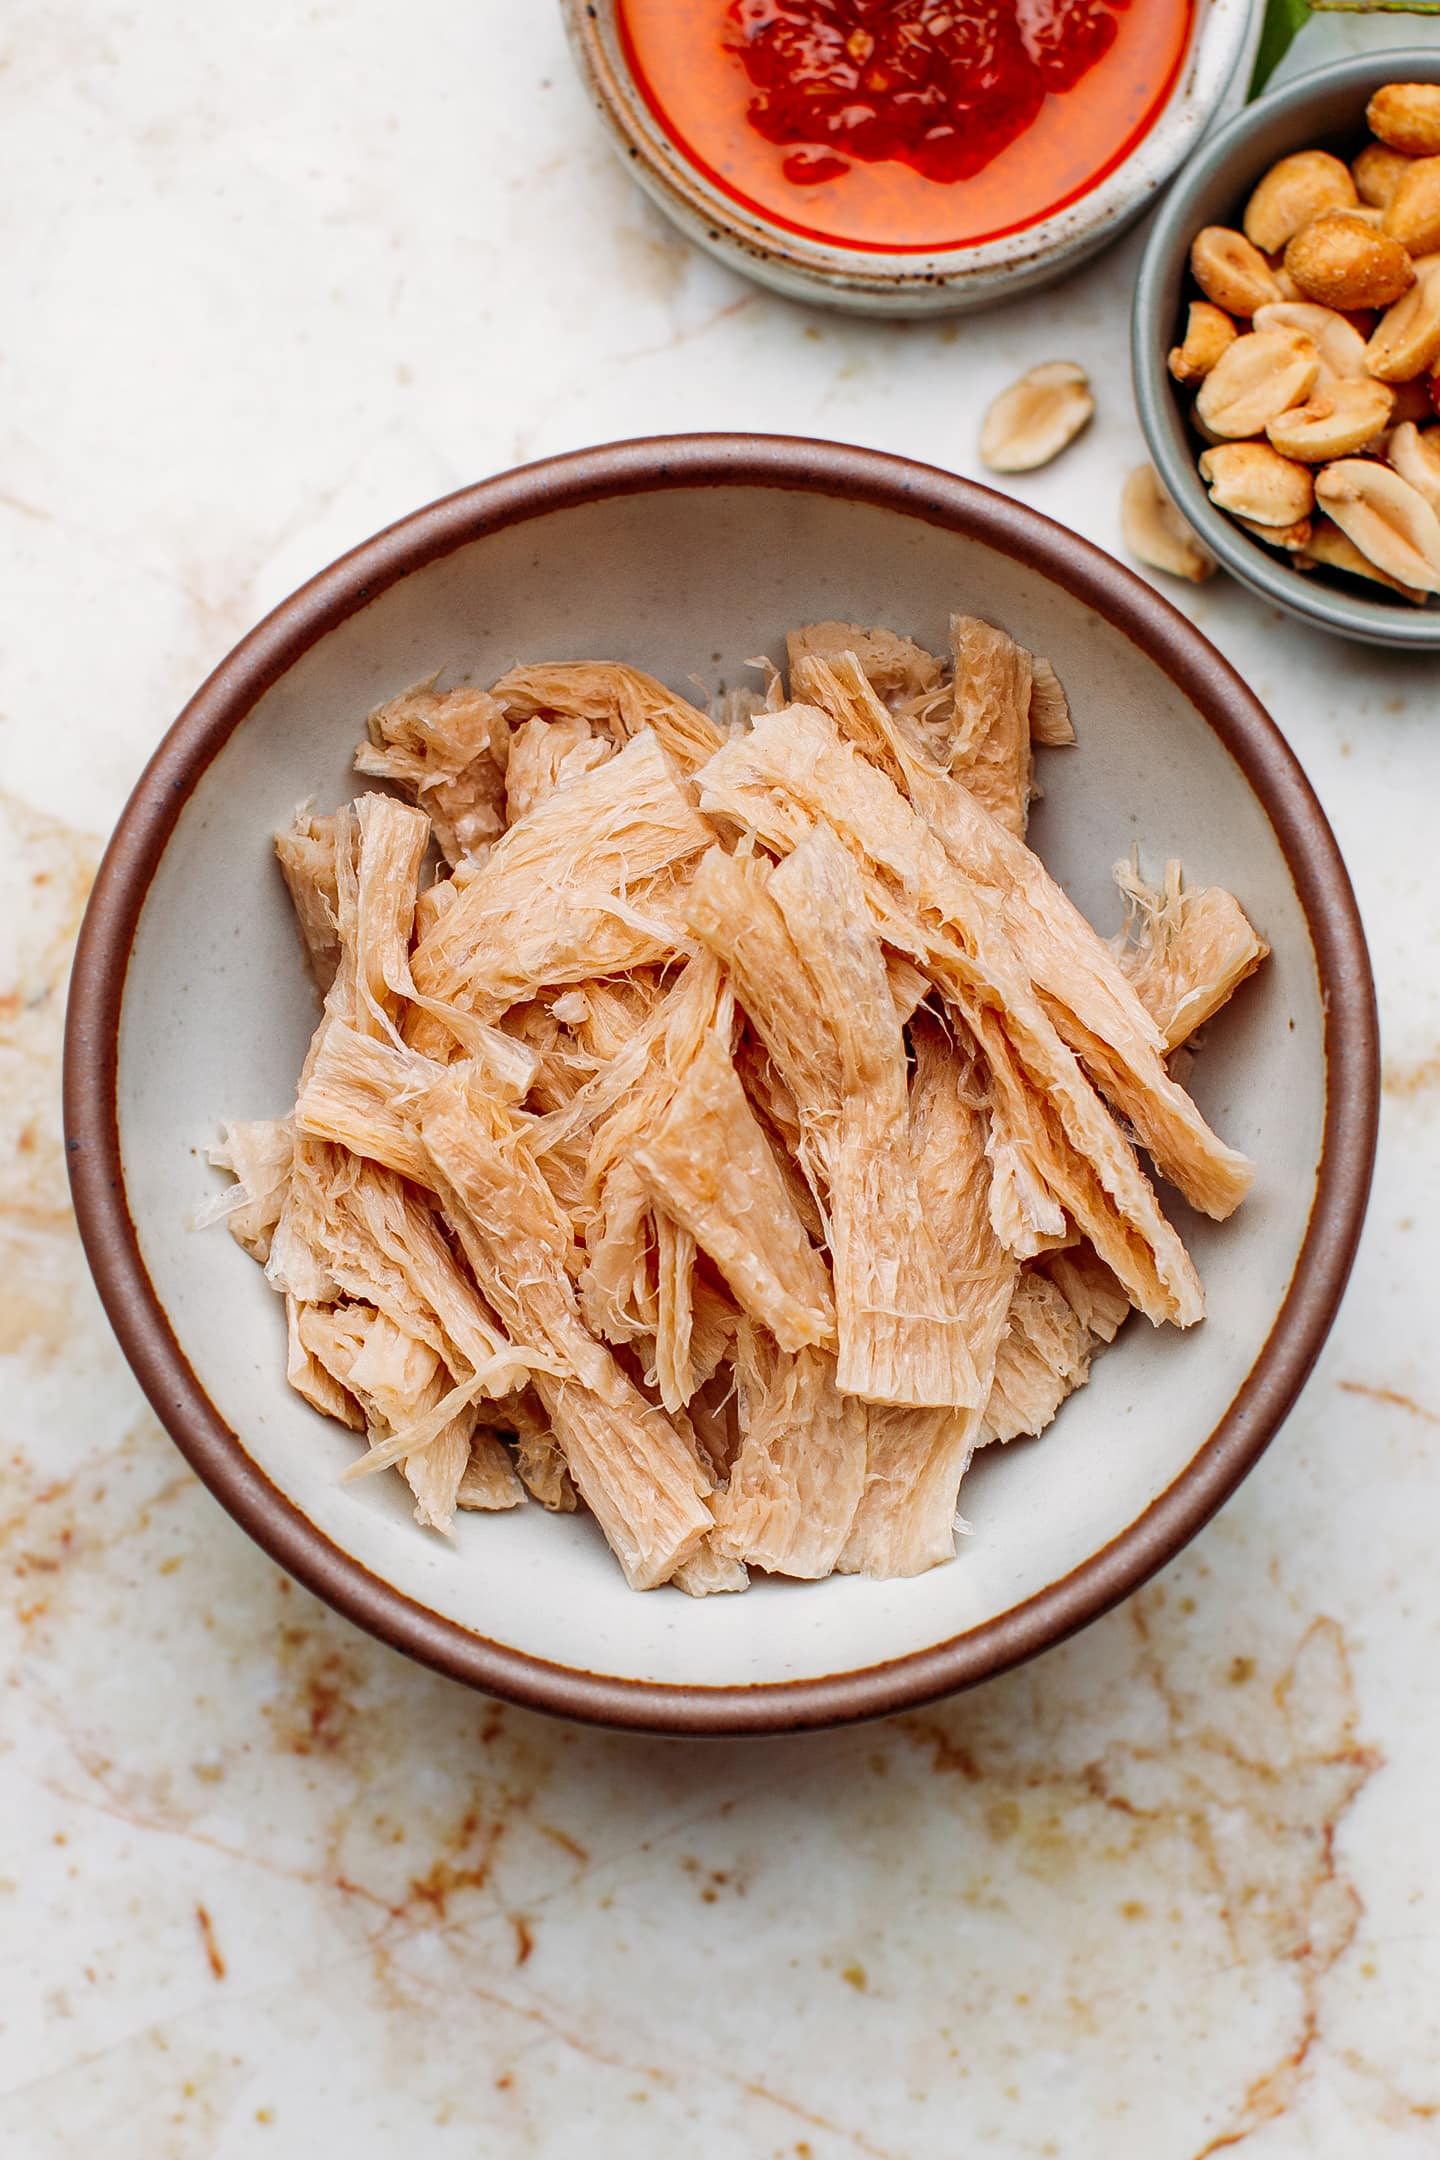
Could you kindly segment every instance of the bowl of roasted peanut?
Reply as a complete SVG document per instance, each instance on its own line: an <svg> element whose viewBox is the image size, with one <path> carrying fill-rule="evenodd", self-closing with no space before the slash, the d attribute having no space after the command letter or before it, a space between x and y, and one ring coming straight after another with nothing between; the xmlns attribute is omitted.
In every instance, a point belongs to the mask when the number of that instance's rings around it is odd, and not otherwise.
<svg viewBox="0 0 1440 2160"><path fill-rule="evenodd" d="M1353 639L1412 650L1440 648L1440 49L1370 54L1310 73L1252 106L1222 131L1171 191L1148 241L1134 302L1133 363L1139 414L1163 487L1206 550L1245 585L1300 619Z"/></svg>

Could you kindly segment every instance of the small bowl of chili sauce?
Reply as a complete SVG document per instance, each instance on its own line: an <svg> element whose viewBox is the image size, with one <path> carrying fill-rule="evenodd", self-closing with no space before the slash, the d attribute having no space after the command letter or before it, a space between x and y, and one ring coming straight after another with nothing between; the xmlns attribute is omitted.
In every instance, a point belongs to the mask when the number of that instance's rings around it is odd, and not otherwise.
<svg viewBox="0 0 1440 2160"><path fill-rule="evenodd" d="M636 180L692 239L756 279L794 297L877 314L920 315L974 308L1058 277L1137 217L1200 139L1252 57L1261 11L1248 0L562 0L574 54L611 137Z"/></svg>

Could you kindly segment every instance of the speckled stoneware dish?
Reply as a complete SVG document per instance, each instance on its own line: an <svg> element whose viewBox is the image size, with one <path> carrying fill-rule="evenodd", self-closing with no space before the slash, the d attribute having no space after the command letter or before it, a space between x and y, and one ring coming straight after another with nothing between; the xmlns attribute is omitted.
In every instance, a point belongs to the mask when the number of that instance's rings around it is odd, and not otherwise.
<svg viewBox="0 0 1440 2160"><path fill-rule="evenodd" d="M1025 229L985 243L924 253L882 253L806 238L741 205L705 177L679 152L650 109L631 74L618 24L616 0L561 0L575 62L611 139L634 179L690 238L744 274L793 298L877 315L920 316L973 309L1051 282L1110 242L1146 209L1228 102L1241 97L1260 31L1261 10L1252 0L1198 0L1190 42L1173 90L1155 123L1131 154L1080 199Z"/></svg>
<svg viewBox="0 0 1440 2160"><path fill-rule="evenodd" d="M1249 193L1270 164L1293 151L1316 146L1350 157L1369 139L1363 116L1371 94L1388 81L1440 81L1440 32L1429 47L1374 52L1313 71L1253 105L1222 129L1175 182L1155 222L1145 248L1133 307L1132 362L1138 409L1151 456L1175 502L1208 548L1238 580L1302 621L1353 639L1415 651L1440 650L1440 601L1419 607L1398 597L1367 597L1360 583L1328 572L1298 573L1282 555L1255 540L1210 502L1196 465L1203 446L1187 423L1189 398L1169 375L1165 357L1181 332L1190 245L1196 232L1209 223L1238 226Z"/></svg>
<svg viewBox="0 0 1440 2160"><path fill-rule="evenodd" d="M1208 643L1146 584L1081 539L988 490L894 458L824 443L721 435L610 445L504 475L418 512L336 563L261 623L195 695L138 784L103 863L77 952L67 1039L66 1120L76 1210L88 1255L114 1328L159 1416L214 1493L274 1558L332 1605L400 1648L471 1684L551 1712L672 1733L772 1732L887 1713L980 1680L1059 1640L1132 1590L1192 1536L1254 1462L1293 1400L1327 1332L1351 1262L1369 1184L1377 1098L1373 989L1357 910L1334 840L1294 757L1252 694ZM317 1012L269 838L305 797L330 806L357 791L349 756L367 709L443 665L452 680L489 681L515 658L627 657L685 690L698 661L713 681L739 682L749 655L780 652L787 624L835 614L897 626L940 648L955 606L996 619L1052 658L1069 690L1081 743L1047 758L1035 843L1099 925L1118 921L1108 868L1138 841L1149 864L1179 855L1195 878L1232 887L1274 949L1216 1026L1193 1075L1201 1108L1260 1168L1253 1196L1225 1226L1179 1216L1209 1289L1209 1318L1185 1336L1133 1321L1044 1439L986 1452L963 1488L972 1531L954 1562L912 1581L760 1582L742 1598L630 1593L589 1519L526 1510L460 1517L453 1542L419 1530L398 1479L338 1482L356 1444L285 1387L283 1313L261 1274L221 1229L187 1227L218 1181L203 1157L220 1121L285 1111Z"/></svg>

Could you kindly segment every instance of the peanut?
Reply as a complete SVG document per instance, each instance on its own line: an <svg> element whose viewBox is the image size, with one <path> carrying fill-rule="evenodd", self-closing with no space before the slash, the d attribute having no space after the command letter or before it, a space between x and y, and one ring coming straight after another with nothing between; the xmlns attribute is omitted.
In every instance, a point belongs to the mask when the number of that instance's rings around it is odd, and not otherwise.
<svg viewBox="0 0 1440 2160"><path fill-rule="evenodd" d="M1371 142L1359 153L1351 168L1359 198L1362 202L1383 208L1387 206L1400 179L1408 169L1411 161L1403 154L1380 142Z"/></svg>
<svg viewBox="0 0 1440 2160"><path fill-rule="evenodd" d="M1167 363L1171 374L1177 381L1189 385L1202 381L1237 335L1236 325L1224 311L1206 300L1190 302L1183 342L1170 350Z"/></svg>
<svg viewBox="0 0 1440 2160"><path fill-rule="evenodd" d="M1393 429L1387 447L1387 456L1394 469L1419 492L1436 512L1440 514L1440 427L1432 427L1423 431L1408 421Z"/></svg>
<svg viewBox="0 0 1440 2160"><path fill-rule="evenodd" d="M1053 460L1088 423L1096 408L1085 370L1074 362L1056 361L1035 366L994 400L985 415L980 440L980 457L991 470L1006 473L1033 470Z"/></svg>
<svg viewBox="0 0 1440 2160"><path fill-rule="evenodd" d="M1306 517L1285 526L1268 526L1250 518L1238 517L1236 522L1265 544L1294 554L1303 551L1311 540L1313 529L1312 519Z"/></svg>
<svg viewBox="0 0 1440 2160"><path fill-rule="evenodd" d="M1351 214L1326 212L1311 222L1288 243L1284 265L1308 298L1336 308L1383 306L1399 298L1413 283L1415 274L1407 251L1396 241L1359 223Z"/></svg>
<svg viewBox="0 0 1440 2160"><path fill-rule="evenodd" d="M1394 395L1384 384L1366 380L1335 381L1305 404L1288 409L1265 425L1271 444L1285 456L1311 465L1356 453L1374 440L1388 424Z"/></svg>
<svg viewBox="0 0 1440 2160"><path fill-rule="evenodd" d="M1367 107L1366 118L1373 134L1392 148L1413 157L1426 157L1440 153L1440 85L1396 83L1384 86L1372 96Z"/></svg>
<svg viewBox="0 0 1440 2160"><path fill-rule="evenodd" d="M1214 225L1201 230L1192 243L1190 261L1192 273L1206 299L1233 316L1250 317L1258 307L1282 298L1275 276L1263 255L1241 233Z"/></svg>
<svg viewBox="0 0 1440 2160"><path fill-rule="evenodd" d="M1201 384L1196 401L1196 413L1208 433L1224 439L1238 440L1256 436L1272 419L1303 400L1314 386L1319 370L1319 355L1308 339L1295 330L1279 329L1247 333L1230 345Z"/></svg>
<svg viewBox="0 0 1440 2160"><path fill-rule="evenodd" d="M1366 459L1342 459L1322 470L1315 484L1315 498L1367 559L1394 578L1418 590L1440 594L1440 517L1416 488L1385 465Z"/></svg>
<svg viewBox="0 0 1440 2160"><path fill-rule="evenodd" d="M1308 467L1285 458L1267 443L1226 443L1203 452L1198 467L1216 506L1269 527L1287 526L1310 514L1315 490Z"/></svg>
<svg viewBox="0 0 1440 2160"><path fill-rule="evenodd" d="M1355 182L1343 161L1321 150L1307 150L1282 158L1265 174L1252 193L1242 217L1245 236L1262 251L1270 254L1284 247L1300 228L1323 210L1355 206L1358 199Z"/></svg>
<svg viewBox="0 0 1440 2160"><path fill-rule="evenodd" d="M1440 356L1440 255L1422 259L1413 287L1385 313L1365 347L1366 367L1372 375L1386 382L1407 382L1428 371Z"/></svg>
<svg viewBox="0 0 1440 2160"><path fill-rule="evenodd" d="M1317 380L1322 386L1331 380L1359 377L1365 373L1365 339L1343 314L1312 302L1280 302L1258 309L1253 319L1255 330L1287 329L1297 331L1307 337L1319 355L1320 371Z"/></svg>
<svg viewBox="0 0 1440 2160"><path fill-rule="evenodd" d="M1384 212L1384 231L1405 247L1413 259L1440 248L1440 156L1412 160L1398 182Z"/></svg>
<svg viewBox="0 0 1440 2160"><path fill-rule="evenodd" d="M1314 519L1311 540L1295 557L1296 567L1306 571L1315 567L1324 567L1386 586L1418 604L1424 604L1427 594L1389 575L1368 560L1331 519L1322 516Z"/></svg>
<svg viewBox="0 0 1440 2160"><path fill-rule="evenodd" d="M1197 539L1165 489L1153 465L1144 464L1133 469L1126 478L1121 497L1121 528L1126 547L1142 562L1161 571L1199 583L1212 575L1216 561Z"/></svg>

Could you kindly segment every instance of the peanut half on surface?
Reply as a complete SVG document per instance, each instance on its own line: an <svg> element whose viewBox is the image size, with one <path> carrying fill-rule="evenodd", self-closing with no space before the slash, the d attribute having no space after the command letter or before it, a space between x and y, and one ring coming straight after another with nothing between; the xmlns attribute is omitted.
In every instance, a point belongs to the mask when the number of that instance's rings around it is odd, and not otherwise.
<svg viewBox="0 0 1440 2160"><path fill-rule="evenodd" d="M1094 415L1095 401L1084 369L1072 361L1054 361L1035 366L995 398L985 414L980 440L981 459L993 471L1004 473L1034 470L1052 461L1083 429Z"/></svg>
<svg viewBox="0 0 1440 2160"><path fill-rule="evenodd" d="M1374 93L1365 114L1373 139L1352 156L1353 140L1300 145L1258 175L1233 225L1209 224L1193 236L1182 333L1167 355L1168 373L1189 398L1199 471L1212 502L1255 540L1307 575L1319 571L1364 580L1373 597L1429 607L1440 593L1440 139L1440 84L1393 83ZM1172 528L1180 512L1132 473L1121 507L1127 545L1150 565L1189 578L1200 574Z"/></svg>

